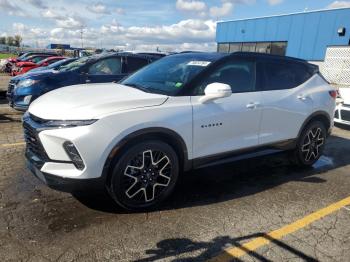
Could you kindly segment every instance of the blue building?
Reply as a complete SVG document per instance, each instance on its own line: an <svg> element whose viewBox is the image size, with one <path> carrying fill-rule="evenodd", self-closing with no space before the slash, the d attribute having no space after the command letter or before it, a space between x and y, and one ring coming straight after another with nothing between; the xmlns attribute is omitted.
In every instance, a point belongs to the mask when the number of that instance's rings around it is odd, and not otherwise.
<svg viewBox="0 0 350 262"><path fill-rule="evenodd" d="M218 22L217 27L216 38L219 52L249 51L285 55L300 58L311 61L323 61L325 57L326 51L328 46L350 46L350 8L343 8L341 9L332 9L282 15L267 17Z"/></svg>
<svg viewBox="0 0 350 262"><path fill-rule="evenodd" d="M65 49L67 50L72 49L69 44L50 44L46 47L49 49Z"/></svg>

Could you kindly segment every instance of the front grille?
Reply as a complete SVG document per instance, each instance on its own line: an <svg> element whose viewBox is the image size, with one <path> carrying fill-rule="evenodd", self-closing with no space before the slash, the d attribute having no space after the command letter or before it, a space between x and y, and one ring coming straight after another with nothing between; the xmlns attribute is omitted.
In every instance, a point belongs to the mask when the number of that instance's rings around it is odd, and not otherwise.
<svg viewBox="0 0 350 262"><path fill-rule="evenodd" d="M350 121L350 111L345 110L341 110L341 119L346 121Z"/></svg>
<svg viewBox="0 0 350 262"><path fill-rule="evenodd" d="M38 133L25 119L23 123L24 132L24 136L26 144L26 150L31 152L31 153L42 161L49 159L42 145L38 136Z"/></svg>
<svg viewBox="0 0 350 262"><path fill-rule="evenodd" d="M10 94L13 92L15 85L13 82L10 82L8 86L8 91L6 91Z"/></svg>

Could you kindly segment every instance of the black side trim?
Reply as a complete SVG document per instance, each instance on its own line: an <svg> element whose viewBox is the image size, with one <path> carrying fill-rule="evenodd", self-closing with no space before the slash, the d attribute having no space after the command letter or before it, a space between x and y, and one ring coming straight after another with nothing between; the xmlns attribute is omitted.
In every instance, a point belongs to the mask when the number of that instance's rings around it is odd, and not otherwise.
<svg viewBox="0 0 350 262"><path fill-rule="evenodd" d="M330 128L331 119L328 113L324 111L316 111L307 118L302 125L300 129L298 134L298 138L300 137L301 133L305 127L312 119L316 119L318 117L325 117L327 119L329 127ZM331 129L327 130L328 134L330 134L330 130Z"/></svg>
<svg viewBox="0 0 350 262"><path fill-rule="evenodd" d="M183 170L187 171L192 168L192 161L188 160L188 152L186 144L181 136L177 133L172 130L166 128L156 127L147 128L136 131L128 135L122 139L119 143L114 146L109 155L105 163L102 175L102 177L107 177L109 170L111 164L114 158L127 143L131 142L139 137L147 135L163 135L172 139L173 141L169 141L169 144L174 144L174 141L178 148L183 154L182 160L183 164Z"/></svg>
<svg viewBox="0 0 350 262"><path fill-rule="evenodd" d="M254 147L243 149L236 150L209 156L193 159L193 168L197 169L210 166L227 163L244 159L275 153L277 152L290 150L295 148L296 144L295 138L290 140L286 140L271 144L262 145Z"/></svg>

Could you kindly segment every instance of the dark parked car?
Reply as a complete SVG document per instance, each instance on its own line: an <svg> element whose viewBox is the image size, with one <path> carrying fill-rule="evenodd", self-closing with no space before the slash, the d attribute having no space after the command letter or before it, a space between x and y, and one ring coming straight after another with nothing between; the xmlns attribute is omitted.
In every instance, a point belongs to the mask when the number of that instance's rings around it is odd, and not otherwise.
<svg viewBox="0 0 350 262"><path fill-rule="evenodd" d="M40 96L52 90L65 86L80 84L91 83L118 82L126 76L136 71L146 65L158 59L158 56L141 54L121 53L113 53L115 54L99 55L84 57L59 68L58 70L45 71L34 74L24 75L20 78L11 78L7 93L7 98L9 102L10 106L18 110L24 111L28 108L30 103Z"/></svg>

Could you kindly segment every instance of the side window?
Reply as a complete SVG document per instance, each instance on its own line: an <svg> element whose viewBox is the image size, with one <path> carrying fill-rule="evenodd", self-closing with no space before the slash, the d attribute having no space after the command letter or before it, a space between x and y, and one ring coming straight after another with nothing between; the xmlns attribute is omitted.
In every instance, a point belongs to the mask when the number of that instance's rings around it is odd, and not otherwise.
<svg viewBox="0 0 350 262"><path fill-rule="evenodd" d="M146 59L134 57L127 57L126 70L127 73L131 73L136 71L148 64L148 60Z"/></svg>
<svg viewBox="0 0 350 262"><path fill-rule="evenodd" d="M311 76L307 69L304 65L291 62L287 63L277 62L267 62L261 64L262 73L263 79L263 87L262 85L263 90L278 90L289 89L294 88L300 85L310 78Z"/></svg>
<svg viewBox="0 0 350 262"><path fill-rule="evenodd" d="M231 61L225 63L221 65L212 72L196 89L194 95L204 95L204 90L207 85L215 82L222 83L230 85L233 93L251 92L255 91L256 82L255 71L255 62L247 61Z"/></svg>
<svg viewBox="0 0 350 262"><path fill-rule="evenodd" d="M114 75L121 74L121 58L119 57L112 57L114 58L109 58L98 61L89 67L88 74L95 75Z"/></svg>
<svg viewBox="0 0 350 262"><path fill-rule="evenodd" d="M46 62L49 64L51 64L56 62L60 60L58 60L53 59Z"/></svg>

